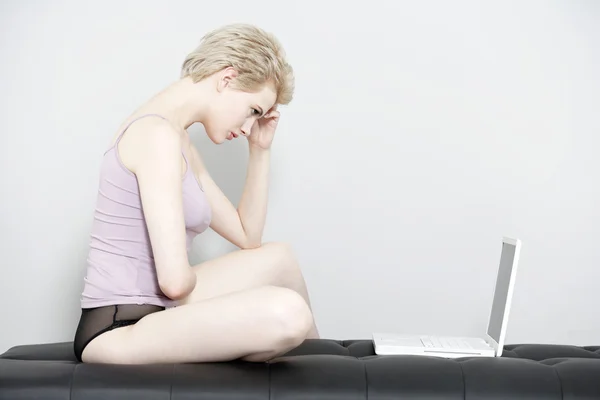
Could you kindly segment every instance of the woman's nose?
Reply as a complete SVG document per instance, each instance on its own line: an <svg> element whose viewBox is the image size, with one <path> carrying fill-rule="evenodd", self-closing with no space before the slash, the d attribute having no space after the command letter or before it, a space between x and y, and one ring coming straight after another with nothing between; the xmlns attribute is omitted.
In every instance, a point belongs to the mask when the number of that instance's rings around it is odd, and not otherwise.
<svg viewBox="0 0 600 400"><path fill-rule="evenodd" d="M250 121L246 121L242 127L240 129L242 133L242 135L247 136L249 136L251 133L252 128L254 121L252 120Z"/></svg>

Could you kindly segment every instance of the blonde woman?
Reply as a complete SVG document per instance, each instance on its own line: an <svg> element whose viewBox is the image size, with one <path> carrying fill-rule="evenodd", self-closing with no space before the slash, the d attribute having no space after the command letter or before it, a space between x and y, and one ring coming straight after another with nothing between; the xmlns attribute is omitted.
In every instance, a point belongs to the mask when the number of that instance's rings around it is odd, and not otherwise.
<svg viewBox="0 0 600 400"><path fill-rule="evenodd" d="M262 243L262 236L267 208L270 149L280 116L277 106L289 104L293 96L294 84L293 72L277 39L256 26L235 23L208 33L183 62L181 77L137 109L120 127L103 157L86 273L81 300L82 312L74 340L76 358L81 362L129 364L226 361L230 360L265 361L292 349L308 338L318 338L304 279L290 247L281 243ZM211 141L217 144L243 137L248 140L249 156L247 176L241 200L237 210L211 178L185 130L194 123L202 123ZM196 265L189 265L188 254L193 238L210 228L241 249L224 256Z"/></svg>

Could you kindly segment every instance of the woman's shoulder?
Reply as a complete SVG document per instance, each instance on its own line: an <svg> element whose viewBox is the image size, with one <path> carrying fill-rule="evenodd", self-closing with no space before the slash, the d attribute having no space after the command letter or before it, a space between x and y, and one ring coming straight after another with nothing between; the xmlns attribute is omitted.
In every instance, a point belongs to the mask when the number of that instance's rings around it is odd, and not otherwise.
<svg viewBox="0 0 600 400"><path fill-rule="evenodd" d="M165 118L157 114L138 114L136 113L124 120L118 128L112 139L113 145L120 141L124 136L133 137L137 140L144 140L156 135L170 137L174 140L180 136L172 124Z"/></svg>
<svg viewBox="0 0 600 400"><path fill-rule="evenodd" d="M175 157L180 157L183 140L180 133L166 120L161 118L139 117L134 116L125 121L119 131L114 140L113 146L118 146L118 152L124 164L127 164L128 169L133 170L141 163L153 162L159 154L161 158L170 156Z"/></svg>

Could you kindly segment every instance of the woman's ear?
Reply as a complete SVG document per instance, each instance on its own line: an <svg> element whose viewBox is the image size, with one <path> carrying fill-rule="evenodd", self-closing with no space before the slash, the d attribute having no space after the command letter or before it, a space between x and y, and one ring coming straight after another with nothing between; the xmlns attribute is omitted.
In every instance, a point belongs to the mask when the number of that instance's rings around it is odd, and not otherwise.
<svg viewBox="0 0 600 400"><path fill-rule="evenodd" d="M232 67L227 67L219 74L219 78L217 84L217 90L220 92L224 90L226 88L230 86L233 81L238 75L237 71Z"/></svg>

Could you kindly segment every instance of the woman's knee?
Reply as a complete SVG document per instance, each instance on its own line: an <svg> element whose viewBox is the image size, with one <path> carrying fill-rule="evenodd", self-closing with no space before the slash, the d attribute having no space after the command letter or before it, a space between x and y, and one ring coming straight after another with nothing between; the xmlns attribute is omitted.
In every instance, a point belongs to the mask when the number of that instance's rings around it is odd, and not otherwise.
<svg viewBox="0 0 600 400"><path fill-rule="evenodd" d="M292 246L290 244L283 242L270 242L263 245L263 249L267 254L270 262L268 263L271 267L273 271L280 279L287 280L301 274L295 253Z"/></svg>
<svg viewBox="0 0 600 400"><path fill-rule="evenodd" d="M294 251L292 245L286 242L268 242L260 246L273 257L279 260L285 261L289 261L294 262L296 259Z"/></svg>
<svg viewBox="0 0 600 400"><path fill-rule="evenodd" d="M268 323L267 332L273 334L273 341L276 346L293 346L298 345L304 341L312 326L313 318L310 308L304 299L296 292L286 288L271 286L263 287L263 292L265 296L268 318Z"/></svg>

